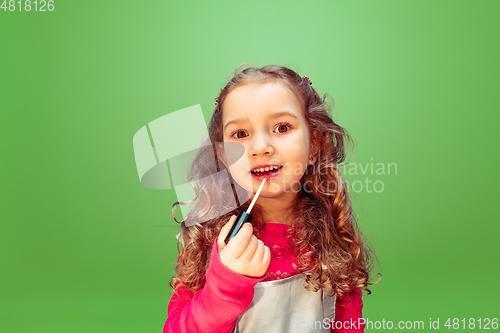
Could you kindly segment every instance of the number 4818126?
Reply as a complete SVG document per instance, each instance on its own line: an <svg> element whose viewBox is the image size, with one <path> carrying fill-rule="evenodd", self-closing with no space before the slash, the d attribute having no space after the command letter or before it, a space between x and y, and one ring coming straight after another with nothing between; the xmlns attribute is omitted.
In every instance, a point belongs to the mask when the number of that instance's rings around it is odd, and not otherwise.
<svg viewBox="0 0 500 333"><path fill-rule="evenodd" d="M42 0L37 0L33 1L27 0L24 1L24 8L23 5L23 1L21 0L17 1L13 0L4 0L0 8L5 11L9 10L10 11L15 11L17 7L19 11L31 11L32 9L35 11L54 11L54 0L48 0L50 1Z"/></svg>

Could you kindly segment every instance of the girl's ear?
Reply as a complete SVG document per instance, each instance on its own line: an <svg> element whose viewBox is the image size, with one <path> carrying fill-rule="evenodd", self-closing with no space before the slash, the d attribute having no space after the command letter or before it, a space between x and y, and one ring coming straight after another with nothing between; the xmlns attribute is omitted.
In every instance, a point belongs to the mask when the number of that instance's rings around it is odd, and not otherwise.
<svg viewBox="0 0 500 333"><path fill-rule="evenodd" d="M319 136L317 132L314 132L311 139L311 145L309 162L307 163L311 164L315 164L318 158L319 151L320 147L320 143Z"/></svg>

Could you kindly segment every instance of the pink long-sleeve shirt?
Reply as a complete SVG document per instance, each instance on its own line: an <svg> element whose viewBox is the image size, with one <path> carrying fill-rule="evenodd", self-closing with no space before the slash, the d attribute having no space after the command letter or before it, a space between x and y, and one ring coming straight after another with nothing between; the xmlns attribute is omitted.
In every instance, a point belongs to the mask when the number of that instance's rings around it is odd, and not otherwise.
<svg viewBox="0 0 500 333"><path fill-rule="evenodd" d="M288 239L283 234L290 226L283 224L267 223L259 236L263 243L271 249L271 259L267 274L259 278L245 276L232 271L221 263L217 249L217 239L213 242L210 263L206 273L206 283L204 287L194 294L182 285L177 288L179 295L173 294L168 306L168 316L162 332L167 333L192 333L196 332L211 333L232 332L238 318L249 306L254 296L254 287L258 282L283 279L299 273L291 265L292 260L297 265L296 259L288 243ZM332 328L331 332L364 332L364 324L351 326L351 323L358 323L358 319L362 317L362 310L363 304L360 290L356 290L354 296L337 297L335 312L335 322L341 321L343 324L341 329Z"/></svg>

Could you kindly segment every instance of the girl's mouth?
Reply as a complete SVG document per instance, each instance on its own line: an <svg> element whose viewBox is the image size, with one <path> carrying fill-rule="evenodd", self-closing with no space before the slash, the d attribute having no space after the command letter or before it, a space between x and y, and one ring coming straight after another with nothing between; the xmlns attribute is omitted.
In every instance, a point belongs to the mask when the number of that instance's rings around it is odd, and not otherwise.
<svg viewBox="0 0 500 333"><path fill-rule="evenodd" d="M274 177L278 174L282 167L283 166L276 166L274 167L270 167L268 171L262 168L260 169L252 170L251 173L253 178L258 180L261 181L266 178L267 179L273 178Z"/></svg>

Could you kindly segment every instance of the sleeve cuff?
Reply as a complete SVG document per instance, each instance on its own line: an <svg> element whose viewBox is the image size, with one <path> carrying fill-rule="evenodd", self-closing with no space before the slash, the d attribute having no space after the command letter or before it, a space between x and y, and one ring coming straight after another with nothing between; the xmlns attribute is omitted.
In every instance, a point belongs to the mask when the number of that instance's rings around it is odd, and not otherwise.
<svg viewBox="0 0 500 333"><path fill-rule="evenodd" d="M240 292L251 287L252 289L259 282L265 279L266 275L257 278L243 275L235 272L226 267L220 260L218 253L217 244L218 236L214 242L212 247L210 263L206 274L207 282L215 282L221 290L232 291L238 291Z"/></svg>

